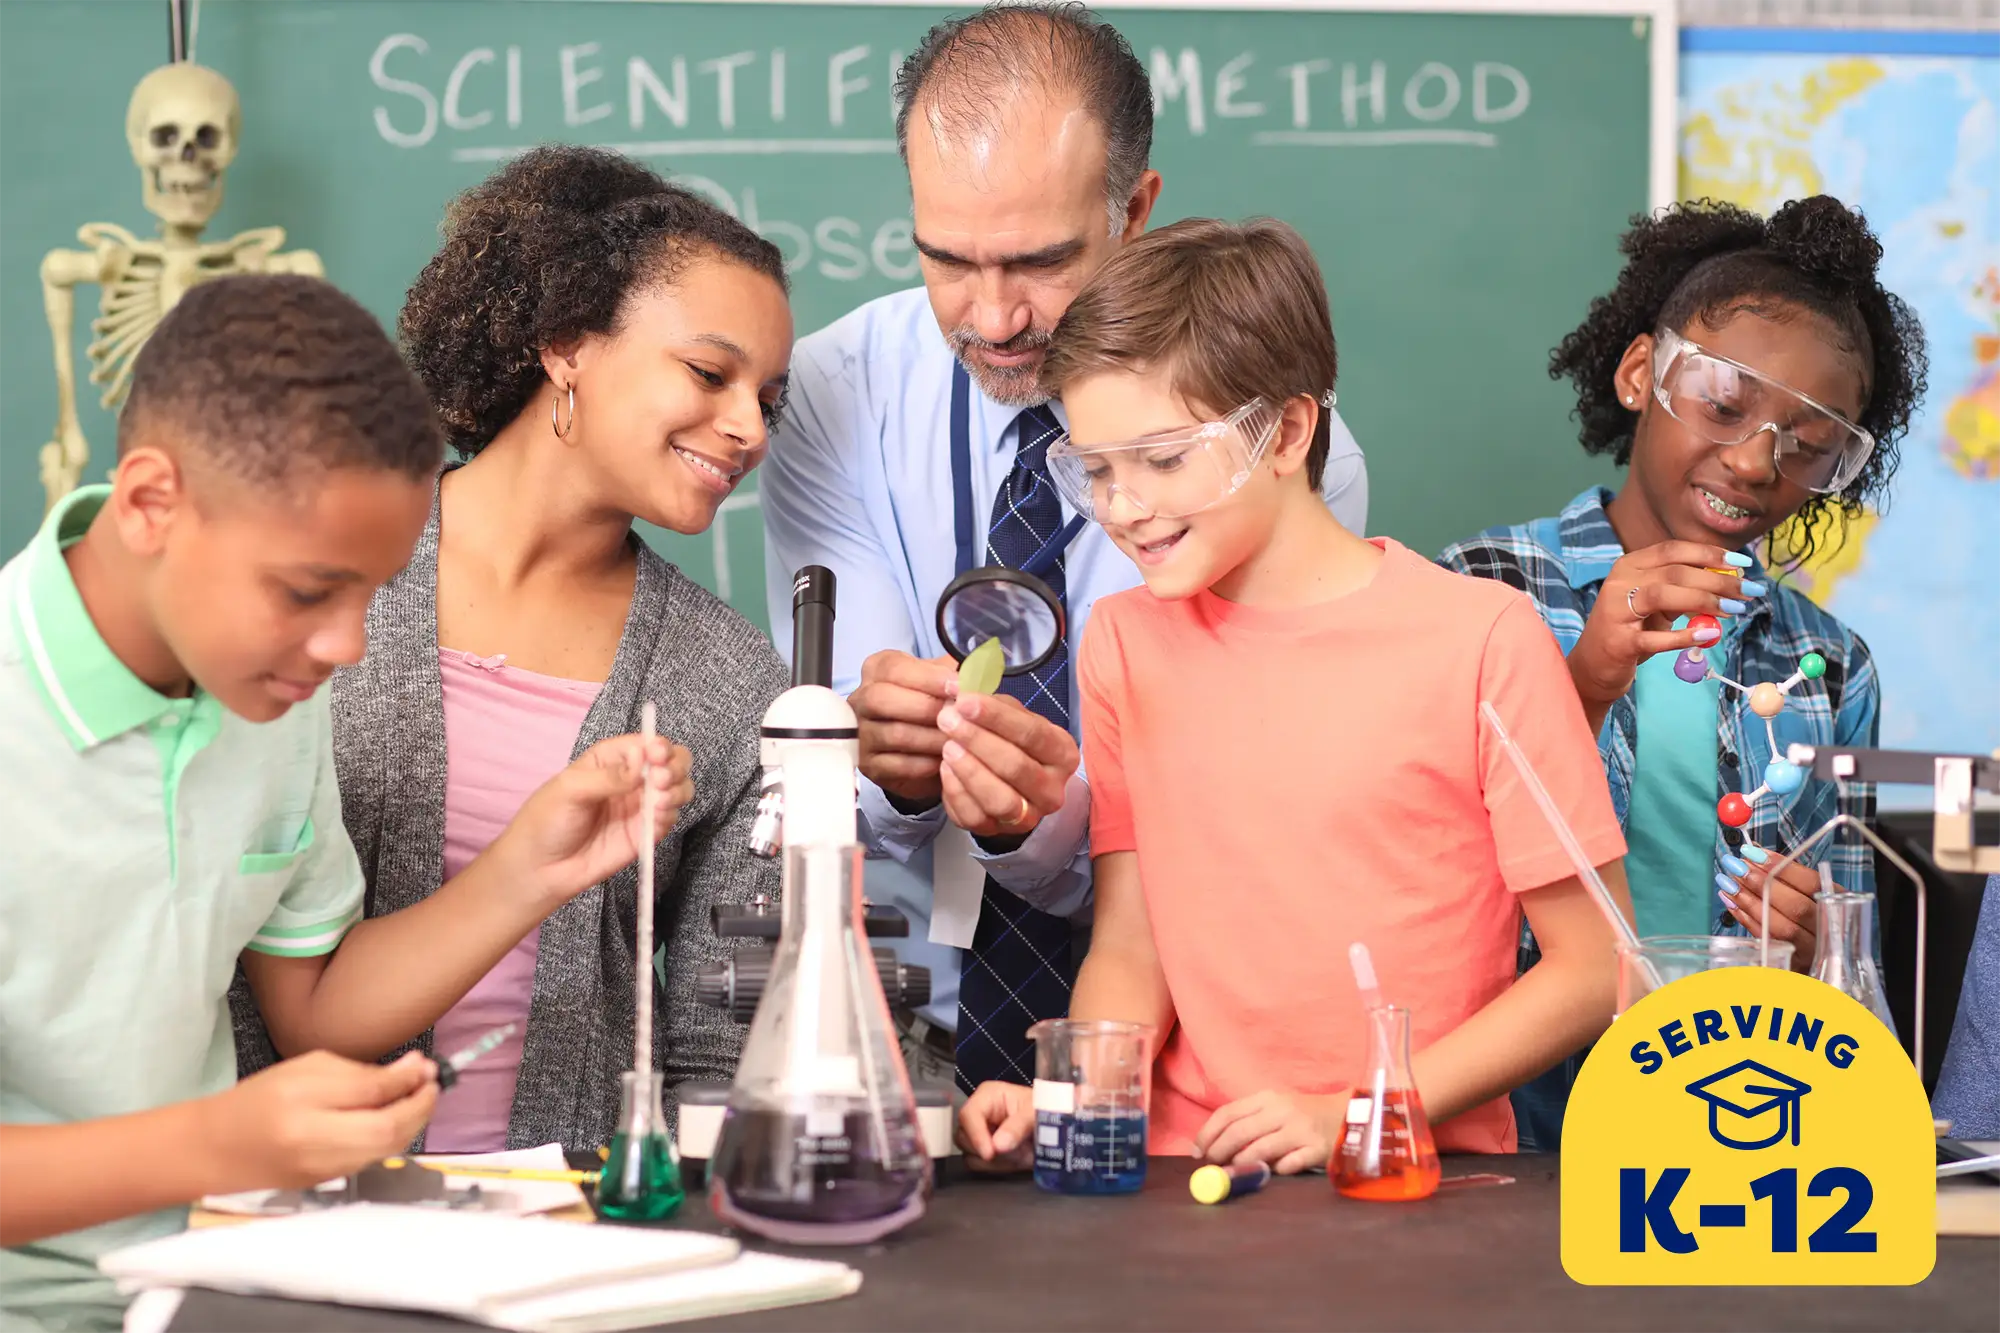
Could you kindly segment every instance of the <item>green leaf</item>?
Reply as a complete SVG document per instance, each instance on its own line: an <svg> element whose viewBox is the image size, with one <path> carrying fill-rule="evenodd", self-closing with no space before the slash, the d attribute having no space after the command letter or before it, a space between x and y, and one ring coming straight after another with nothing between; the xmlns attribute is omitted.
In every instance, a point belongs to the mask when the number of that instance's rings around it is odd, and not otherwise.
<svg viewBox="0 0 2000 1333"><path fill-rule="evenodd" d="M1002 680L1006 663L1000 638L994 637L979 643L960 665L958 675L959 687L962 694L992 695Z"/></svg>

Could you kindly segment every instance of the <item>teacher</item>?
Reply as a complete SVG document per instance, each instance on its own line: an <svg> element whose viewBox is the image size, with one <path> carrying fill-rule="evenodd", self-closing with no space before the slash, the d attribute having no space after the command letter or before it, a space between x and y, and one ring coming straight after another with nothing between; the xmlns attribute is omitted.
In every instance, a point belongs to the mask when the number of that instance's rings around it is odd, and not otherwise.
<svg viewBox="0 0 2000 1333"><path fill-rule="evenodd" d="M903 956L933 968L933 1004L897 1018L905 1053L918 1080L1033 1082L1031 1023L1064 1015L1091 903L1087 782L1079 770L1071 660L1094 601L1138 584L1137 571L1102 532L1064 507L1046 473L1046 450L1065 420L1038 382L1045 347L1075 292L1114 251L1143 232L1163 182L1148 166L1154 111L1148 77L1123 37L1080 6L1005 4L934 26L899 71L897 138L910 178L923 287L874 300L796 345L786 423L775 433L762 485L770 617L781 653L789 654L792 576L804 564L826 565L839 579L834 678L860 719L861 813L874 861L867 870L870 900L898 905L913 921ZM992 562L1030 570L1066 601L1068 642L1035 672L1007 678L999 696L960 699L933 620L936 598L960 571ZM1345 528L1364 531L1367 483L1360 450L1336 415L1322 493Z"/></svg>

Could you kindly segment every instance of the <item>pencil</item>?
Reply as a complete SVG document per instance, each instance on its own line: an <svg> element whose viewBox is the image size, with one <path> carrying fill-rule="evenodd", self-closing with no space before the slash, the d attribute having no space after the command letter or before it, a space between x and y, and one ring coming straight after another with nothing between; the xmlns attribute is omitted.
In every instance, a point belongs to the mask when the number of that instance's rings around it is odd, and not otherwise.
<svg viewBox="0 0 2000 1333"><path fill-rule="evenodd" d="M600 1174L596 1171L549 1171L540 1167L491 1167L485 1163L463 1163L457 1166L448 1159L425 1161L413 1161L407 1157L384 1157L381 1164L390 1169L413 1169L417 1171L435 1171L440 1175L478 1175L506 1181L561 1181L570 1185L594 1185Z"/></svg>
<svg viewBox="0 0 2000 1333"><path fill-rule="evenodd" d="M521 1168L474 1164L457 1165L441 1162L423 1162L419 1166L447 1175L456 1176L561 1182L577 1184L595 1183L599 1179L600 1172L590 1171Z"/></svg>

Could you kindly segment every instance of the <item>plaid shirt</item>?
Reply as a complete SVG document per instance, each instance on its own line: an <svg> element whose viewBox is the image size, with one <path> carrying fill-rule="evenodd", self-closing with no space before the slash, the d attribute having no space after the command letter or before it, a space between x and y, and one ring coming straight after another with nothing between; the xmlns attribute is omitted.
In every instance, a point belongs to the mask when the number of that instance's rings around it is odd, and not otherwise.
<svg viewBox="0 0 2000 1333"><path fill-rule="evenodd" d="M1735 620L1734 631L1708 653L1718 673L1747 684L1785 681L1807 651L1817 651L1827 660L1823 678L1792 686L1784 710L1773 721L1781 757L1789 743L1873 748L1877 743L1879 688L1871 653L1859 636L1797 591L1775 583L1760 562L1744 573L1772 589ZM1566 654L1576 643L1614 562L1625 553L1604 511L1611 492L1593 487L1573 499L1557 518L1492 528L1446 549L1438 563L1458 572L1503 581L1532 597ZM1872 822L1873 784L1838 784L1809 780L1790 796L1763 795L1742 835L1714 824L1717 861L1744 837L1765 848L1787 851L1841 811ZM1755 790L1772 755L1764 720L1752 712L1742 691L1720 690L1717 801L1726 793ZM1630 692L1612 704L1598 740L1620 825L1627 821L1638 740L1636 704ZM1809 865L1828 860L1836 883L1850 891L1873 892L1874 869L1870 847L1857 839L1838 835L1805 858ZM1746 934L1717 902L1713 930L1719 934ZM1524 971L1539 955L1524 922L1521 965Z"/></svg>

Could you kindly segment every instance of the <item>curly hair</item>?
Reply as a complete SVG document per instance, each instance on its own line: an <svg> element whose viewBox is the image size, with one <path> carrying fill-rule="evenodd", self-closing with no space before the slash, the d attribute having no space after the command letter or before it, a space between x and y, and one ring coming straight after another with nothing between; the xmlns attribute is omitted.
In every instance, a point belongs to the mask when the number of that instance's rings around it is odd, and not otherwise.
<svg viewBox="0 0 2000 1333"><path fill-rule="evenodd" d="M305 468L389 470L413 479L429 479L443 462L443 440L426 395L380 324L359 303L322 279L296 275L230 275L192 286L165 316L135 360L130 393L117 423L120 456L162 431L187 443L226 473L262 486L281 486Z"/></svg>
<svg viewBox="0 0 2000 1333"><path fill-rule="evenodd" d="M476 454L524 410L546 379L539 357L542 349L587 335L616 333L630 294L655 284L670 283L695 259L718 258L739 264L787 286L782 257L776 246L703 197L667 181L640 163L606 150L554 144L525 153L455 199L443 219L443 245L413 282L398 320L405 355L429 392L450 444L464 455Z"/></svg>
<svg viewBox="0 0 2000 1333"><path fill-rule="evenodd" d="M1575 415L1585 452L1611 455L1621 467L1630 461L1636 415L1619 400L1613 377L1633 338L1665 327L1680 331L1694 318L1714 328L1741 312L1781 321L1802 309L1818 317L1865 367L1864 402L1858 423L1878 441L1865 469L1838 494L1813 494L1797 513L1782 542L1793 567L1811 559L1824 532L1838 531L1870 501L1881 508L1899 459L1898 442L1926 388L1927 364L1922 327L1906 303L1882 287L1876 273L1883 249L1862 216L1828 195L1787 202L1768 219L1713 199L1682 203L1653 216L1636 216L1619 246L1627 261L1611 294L1592 301L1586 320L1562 340L1549 359L1550 377L1571 379L1578 396Z"/></svg>

